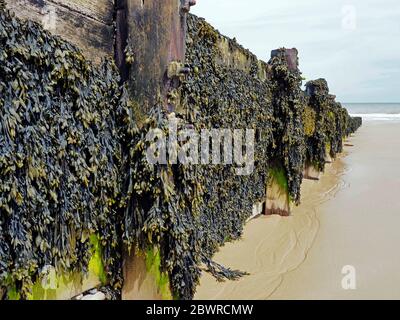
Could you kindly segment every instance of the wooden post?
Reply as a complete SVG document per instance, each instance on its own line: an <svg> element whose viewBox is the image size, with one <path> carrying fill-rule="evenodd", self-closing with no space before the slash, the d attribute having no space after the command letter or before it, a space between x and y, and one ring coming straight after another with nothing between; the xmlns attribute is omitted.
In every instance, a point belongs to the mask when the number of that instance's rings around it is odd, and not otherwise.
<svg viewBox="0 0 400 320"><path fill-rule="evenodd" d="M169 112L175 111L179 104L179 95L175 91L179 89L181 76L190 71L184 66L186 31L186 18L191 6L196 4L196 0L100 0L96 1L78 0L6 0L7 7L19 17L29 19L40 23L49 30L76 45L84 52L85 56L96 63L100 62L102 57L114 56L117 65L120 71L122 83L126 82L130 97L137 107L137 114L145 117L154 106L161 108ZM124 299L138 299L149 298L160 299L165 297L166 293L160 291L157 276L146 270L146 256L124 253L124 268L125 284L121 294ZM171 95L178 96L178 99L170 99Z"/></svg>
<svg viewBox="0 0 400 320"><path fill-rule="evenodd" d="M299 65L298 56L298 50L295 48L291 48L293 49L285 49L285 54L289 69L289 70L294 71L298 70ZM278 55L281 49L271 50L271 58L272 58Z"/></svg>
<svg viewBox="0 0 400 320"><path fill-rule="evenodd" d="M196 1L190 0L118 0L117 5L116 63L121 71L122 78L126 80L130 96L136 106L136 122L140 128L141 120L148 115L150 110L154 107L170 112L176 111L179 104L179 86L182 75L190 71L184 67L186 31L186 20L187 14ZM125 253L123 265L124 279L124 285L122 289L122 299L126 300L149 299L165 299L168 295L171 299L173 294L165 292L165 288L161 288L157 280L157 272L149 272L146 260L146 253ZM178 96L178 99L171 99L171 95Z"/></svg>
<svg viewBox="0 0 400 320"><path fill-rule="evenodd" d="M127 37L130 45L129 49L134 59L133 63L129 66L129 85L130 95L134 99L141 114L146 115L156 105L163 108L167 111L173 111L176 106L168 102L168 94L179 86L179 75L188 71L183 65L185 54L186 18L191 6L195 4L195 0L165 0L161 1L149 0L121 0L126 2L127 16ZM170 68L172 72L167 72L169 67L172 62L177 63ZM126 67L122 63L121 68Z"/></svg>

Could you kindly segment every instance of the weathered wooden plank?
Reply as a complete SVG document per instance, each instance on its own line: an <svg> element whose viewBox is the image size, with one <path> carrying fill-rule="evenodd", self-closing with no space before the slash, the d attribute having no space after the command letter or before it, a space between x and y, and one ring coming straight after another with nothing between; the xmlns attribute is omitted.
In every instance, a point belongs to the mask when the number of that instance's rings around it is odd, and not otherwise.
<svg viewBox="0 0 400 320"><path fill-rule="evenodd" d="M291 209L290 204L289 198L288 191L281 187L275 179L271 179L267 186L266 190L266 194L265 215L271 215L290 216Z"/></svg>
<svg viewBox="0 0 400 320"><path fill-rule="evenodd" d="M174 79L168 79L166 73L169 63L173 61L179 61L183 62L185 54L186 15L189 10L190 6L196 3L192 0L171 0L157 1L127 0L127 12L128 32L135 61L130 68L131 79L130 84L131 96L135 98L140 109L138 113L145 114L156 104L161 105L169 111L173 110L175 106L169 106L167 96L169 91L178 85Z"/></svg>
<svg viewBox="0 0 400 320"><path fill-rule="evenodd" d="M140 120L145 117L155 105L167 111L172 111L178 106L169 104L168 96L171 92L179 87L179 73L181 69L180 63L184 63L185 55L186 25L186 16L191 6L195 4L195 0L165 0L161 1L133 0L116 0L116 61L124 80L128 80L128 89L130 93L130 98L136 102L137 108L137 125L141 125ZM152 272L146 264L146 256L126 253L124 257L124 285L122 289L122 299L126 300L139 299L172 299L169 285L157 283L157 279L160 275L159 265L154 266ZM126 44L131 60L129 65L125 58Z"/></svg>
<svg viewBox="0 0 400 320"><path fill-rule="evenodd" d="M128 79L129 73L129 68L128 68L125 56L125 50L127 45L128 37L128 25L127 18L128 20L127 4L127 0L116 0L115 5L115 24L116 28L115 33L115 56L114 54L116 64L119 68L122 81L124 82Z"/></svg>
<svg viewBox="0 0 400 320"><path fill-rule="evenodd" d="M91 0L86 1L82 0L6 0L7 6L17 17L34 21L42 24L46 29L79 47L87 58L98 64L104 56L113 56L114 50L114 28L112 22L113 7L112 0L101 0L97 1Z"/></svg>
<svg viewBox="0 0 400 320"><path fill-rule="evenodd" d="M257 62L258 76L260 80L265 80L267 76L267 70L268 66L264 61L258 60L258 58L248 50L244 48L236 42L234 43L225 37L222 36L216 40L216 45L218 49L219 53L215 58L215 63L224 67L236 69L240 70L244 72L249 73L251 70L254 62Z"/></svg>
<svg viewBox="0 0 400 320"><path fill-rule="evenodd" d="M122 289L121 296L122 300L172 300L172 295L168 283L160 284L160 279L156 279L160 277L159 266L149 264L144 253L130 253L126 252L124 255L123 269L124 281L124 285Z"/></svg>
<svg viewBox="0 0 400 320"><path fill-rule="evenodd" d="M113 23L114 4L114 0L47 0L47 2L59 5L80 13L105 24L110 25Z"/></svg>

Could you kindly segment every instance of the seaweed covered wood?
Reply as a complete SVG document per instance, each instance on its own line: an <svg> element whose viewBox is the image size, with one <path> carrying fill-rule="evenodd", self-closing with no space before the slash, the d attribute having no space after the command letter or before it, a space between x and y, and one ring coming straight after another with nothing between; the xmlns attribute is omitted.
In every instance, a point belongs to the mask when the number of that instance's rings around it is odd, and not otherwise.
<svg viewBox="0 0 400 320"><path fill-rule="evenodd" d="M188 29L186 59L188 65L193 71L182 84L180 100L182 104L176 113L168 113L161 107L153 107L139 132L132 131L124 137L122 144L129 150L126 160L124 187L126 191L123 202L126 206L123 221L123 240L127 245L143 252L156 247L160 254L160 271L169 275L173 296L179 299L190 299L194 296L202 269L208 270L219 280L226 278L235 279L244 274L219 265L211 259L214 254L225 242L240 237L246 220L251 214L253 204L263 200L270 170L284 165L281 176L290 187L292 199L298 202L303 168L306 158L303 117L305 106L305 97L300 88L301 79L296 62L288 61L285 49L278 50L268 65L260 62L256 57L233 41L224 37L202 19L190 15L188 19ZM159 138L169 142L171 122L176 125L178 135L188 128L198 133L202 129L255 129L255 148L254 171L248 176L236 175L234 165L219 164L209 165L188 165L171 161L161 164L150 164L146 152L153 147L146 137L150 131ZM229 61L226 50L237 50L241 51L239 69L234 64L225 65L223 61ZM184 149L185 139L170 147L178 153ZM157 154L167 160L166 151L161 148Z"/></svg>
<svg viewBox="0 0 400 320"><path fill-rule="evenodd" d="M363 121L361 117L348 117L348 123L346 129L343 131L346 132L346 136L349 136L357 131L362 125Z"/></svg>
<svg viewBox="0 0 400 320"><path fill-rule="evenodd" d="M166 272L169 276L173 294L178 299L192 299L200 276L201 250L199 246L199 236L197 228L196 217L192 212L192 196L196 191L195 187L190 179L190 167L175 165L153 165L148 162L145 151L151 146L145 137L153 128L157 134L165 134L168 138L168 116L158 109L154 116L149 116L140 132L127 140L130 153L127 172L128 172L126 184L127 189L126 200L127 204L123 221L124 228L123 240L129 246L144 252L155 246L160 253L160 266L161 272Z"/></svg>
<svg viewBox="0 0 400 320"><path fill-rule="evenodd" d="M95 67L84 59L83 55L75 47L43 30L37 23L23 22L10 15L9 11L0 11L0 225L0 287L16 287L22 298L26 298L35 282L50 265L60 274L72 272L87 273L92 251L90 240L91 235L97 235L102 249L102 257L111 283L116 284L120 282L118 220L116 209L120 195L121 185L119 170L121 159L121 147L119 143L119 130L116 123L120 102L119 76L112 62L106 61L99 67Z"/></svg>
<svg viewBox="0 0 400 320"><path fill-rule="evenodd" d="M307 110L304 106L297 60L289 60L285 49L276 51L268 66L234 41L224 37L203 20L192 16L188 19L187 60L193 72L180 87L180 104L176 113L167 113L163 105L156 105L145 115L140 132L135 125L135 110L138 106L131 91L118 86L119 78L112 63L106 61L99 69L88 63L77 49L30 22L23 23L2 11L0 21L0 126L0 175L3 182L0 186L0 286L5 287L14 286L26 298L32 285L49 265L61 272L75 271L86 273L91 252L90 239L93 234L99 237L104 263L110 282L116 286L120 285L120 255L122 243L145 252L157 252L155 271L163 276L162 287L171 287L174 298L193 299L202 270L206 269L218 279L236 279L245 273L221 266L212 260L213 255L224 242L240 237L245 222L252 212L252 205L265 199L265 189L270 173L282 168L277 175L294 200L298 201L301 176L299 169L307 157L304 147L305 131L312 135L317 129L307 131L302 119ZM151 131L160 137L169 138L171 121L176 124L178 134L186 129L255 129L255 167L250 175L237 175L235 165L216 164L212 165L150 164L146 152L153 147L145 136ZM362 123L340 108L341 117L335 119L347 136ZM172 147L178 151L184 150L184 139ZM309 112L310 122L317 121L317 112Z"/></svg>
<svg viewBox="0 0 400 320"><path fill-rule="evenodd" d="M79 47L85 57L99 65L104 57L113 57L114 41L114 23L113 19L114 11L114 0L5 0L6 7L19 18L33 21L39 23L46 29Z"/></svg>
<svg viewBox="0 0 400 320"><path fill-rule="evenodd" d="M318 79L313 81L309 81L306 85L306 93L308 105L306 108L311 113L315 114L314 129L312 133L306 135L306 147L307 149L306 156L308 164L312 166L319 171L324 171L326 160L326 156L334 157L343 150L343 139L347 136L354 132L361 126L362 122L360 118L354 118L350 117L346 109L341 106L341 104L335 101L335 96L329 94L328 82L324 79ZM310 122L310 119L304 121Z"/></svg>
<svg viewBox="0 0 400 320"><path fill-rule="evenodd" d="M279 49L272 52L272 56L269 62L270 70L268 77L272 92L272 103L274 114L272 119L274 131L274 144L269 150L271 157L275 162L274 167L283 166L287 177L288 190L291 200L297 204L300 202L300 192L303 175L303 171L305 160L305 148L303 116L305 104L304 94L301 89L302 81L301 73L298 68L298 53L296 49Z"/></svg>
<svg viewBox="0 0 400 320"><path fill-rule="evenodd" d="M269 92L266 83L257 78L258 68L258 61L253 55L249 55L253 62L253 71L249 73L217 65L214 61L221 54L213 42L222 37L204 21L190 16L188 24L188 31L186 60L193 72L182 85L182 112L169 114L156 109L148 119L139 137L132 137L130 145L131 152L128 203L124 223L125 227L124 238L128 244L136 244L142 251L153 244L159 246L162 271L168 272L173 293L179 299L191 299L194 295L203 264L214 276L221 280L225 278L235 279L243 273L228 269L212 261L211 257L222 244L241 235L244 223L251 214L253 204L262 200L265 196L265 186L267 178L267 148L272 138L270 118L273 110L268 110L269 102ZM171 121L175 122L179 133L189 126L198 133L202 129L255 129L257 138L255 161L258 165L250 176L237 176L234 165L185 165L181 163L155 166L148 163L146 155L149 145L145 138L148 131L155 129L157 134L169 138L168 126ZM183 147L179 143L176 147L179 150Z"/></svg>
<svg viewBox="0 0 400 320"><path fill-rule="evenodd" d="M196 178L202 186L204 194L204 204L199 208L202 233L202 247L206 255L210 257L228 240L234 240L241 236L244 223L250 217L254 203L262 202L265 197L265 187L267 180L269 154L268 146L272 144L273 134L271 95L269 85L262 76L266 73L266 65L259 62L255 55L244 49L234 41L221 35L205 21L192 15L188 19L188 29L186 61L194 71L183 85L184 117L187 122L193 122L197 128L239 130L253 129L255 133L254 170L248 175L237 175L235 171L235 165L219 165L203 166L203 173ZM232 52L241 54L236 54L236 59L232 59Z"/></svg>
<svg viewBox="0 0 400 320"><path fill-rule="evenodd" d="M197 128L239 130L253 129L255 133L254 170L248 175L237 175L234 169L236 165L212 165L203 167L204 173L197 177L204 190L204 203L200 210L200 217L204 231L203 247L210 256L228 239L236 239L241 235L243 224L251 214L253 205L264 200L265 196L265 187L267 182L268 162L270 158L268 148L273 142L273 112L269 84L259 76L260 70L267 67L260 64L256 56L239 46L236 42L221 35L205 21L194 16L190 16L188 23L188 32L186 62L194 71L183 85L184 117L186 121L194 123ZM225 57L230 57L232 52L241 52L240 59L236 60L236 64L221 62L230 60ZM228 41L227 50L220 44ZM246 64L246 68L241 67Z"/></svg>

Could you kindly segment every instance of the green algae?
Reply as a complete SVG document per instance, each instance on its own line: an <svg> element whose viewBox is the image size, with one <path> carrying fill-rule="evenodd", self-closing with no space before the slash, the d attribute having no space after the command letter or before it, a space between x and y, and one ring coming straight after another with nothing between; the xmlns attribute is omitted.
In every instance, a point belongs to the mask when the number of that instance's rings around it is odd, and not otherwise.
<svg viewBox="0 0 400 320"><path fill-rule="evenodd" d="M90 236L91 249L92 255L90 259L88 269L89 271L87 276L75 272L58 273L53 269L51 273L46 280L41 277L34 282L25 298L28 300L48 300L65 299L72 298L67 295L74 288L82 287L82 284L90 278L90 282L97 286L98 285L105 285L107 282L107 278L102 257L102 246L100 245L99 238L97 235ZM22 297L15 284L8 287L7 296L9 300L21 300Z"/></svg>
<svg viewBox="0 0 400 320"><path fill-rule="evenodd" d="M103 259L103 250L104 250L100 243L99 238L97 235L91 235L90 237L90 241L92 249L92 255L88 265L89 271L89 273L92 273L96 275L104 286L107 282L107 276Z"/></svg>
<svg viewBox="0 0 400 320"><path fill-rule="evenodd" d="M284 168L280 166L273 166L268 170L269 176L268 174L269 179L267 188L272 185L275 184L279 187L282 192L286 195L289 206L290 206L290 204L295 202L289 192L289 188L287 175Z"/></svg>
<svg viewBox="0 0 400 320"><path fill-rule="evenodd" d="M161 265L161 257L159 249L155 248L156 247L151 247L145 251L145 255L146 267L147 272L154 277L156 285L161 296L163 300L172 300L172 296L170 286L170 282L168 274L160 271Z"/></svg>
<svg viewBox="0 0 400 320"><path fill-rule="evenodd" d="M273 167L269 169L269 178L281 188L281 190L285 191L288 195L288 184L287 175L284 169L279 167Z"/></svg>
<svg viewBox="0 0 400 320"><path fill-rule="evenodd" d="M13 301L22 299L21 298L21 294L18 291L16 287L17 286L12 286L14 287L9 288L7 292L7 296L8 300L13 300Z"/></svg>
<svg viewBox="0 0 400 320"><path fill-rule="evenodd" d="M327 142L329 143L326 143L326 148L325 146L326 154L327 155L332 156L330 155L335 154L332 149L332 147L331 142Z"/></svg>

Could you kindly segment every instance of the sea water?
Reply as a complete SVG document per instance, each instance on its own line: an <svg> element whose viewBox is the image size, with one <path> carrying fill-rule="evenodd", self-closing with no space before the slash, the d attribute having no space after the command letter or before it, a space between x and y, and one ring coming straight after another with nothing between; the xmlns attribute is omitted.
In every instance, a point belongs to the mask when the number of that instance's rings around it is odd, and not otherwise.
<svg viewBox="0 0 400 320"><path fill-rule="evenodd" d="M351 116L358 116L363 118L363 121L400 121L400 103L343 103L343 106L345 106L349 112Z"/></svg>

